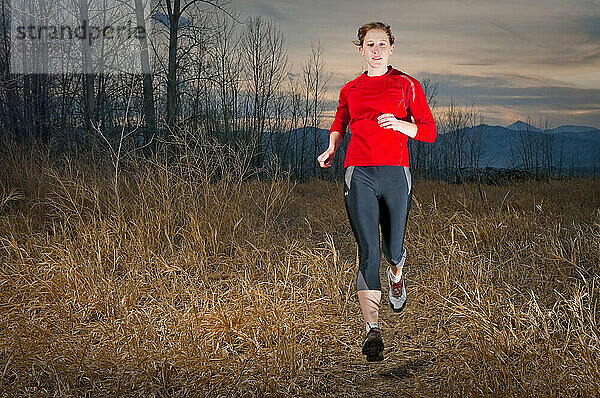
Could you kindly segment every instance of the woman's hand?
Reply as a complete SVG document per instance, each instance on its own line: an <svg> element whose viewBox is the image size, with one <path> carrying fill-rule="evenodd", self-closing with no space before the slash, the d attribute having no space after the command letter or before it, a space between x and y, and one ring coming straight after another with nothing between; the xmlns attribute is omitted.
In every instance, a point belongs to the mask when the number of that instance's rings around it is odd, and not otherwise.
<svg viewBox="0 0 600 398"><path fill-rule="evenodd" d="M342 141L343 137L343 133L336 131L332 131L329 136L329 145L326 151L319 155L317 159L320 165L320 167L325 168L331 167L331 163L337 149Z"/></svg>
<svg viewBox="0 0 600 398"><path fill-rule="evenodd" d="M331 166L331 163L333 158L335 154L335 150L331 149L333 148L328 148L328 149L318 156L317 160L322 168L327 168Z"/></svg>
<svg viewBox="0 0 600 398"><path fill-rule="evenodd" d="M391 113L385 113L376 118L380 127L392 129L404 134L412 138L416 136L417 132L417 128L416 124L404 121L397 118Z"/></svg>

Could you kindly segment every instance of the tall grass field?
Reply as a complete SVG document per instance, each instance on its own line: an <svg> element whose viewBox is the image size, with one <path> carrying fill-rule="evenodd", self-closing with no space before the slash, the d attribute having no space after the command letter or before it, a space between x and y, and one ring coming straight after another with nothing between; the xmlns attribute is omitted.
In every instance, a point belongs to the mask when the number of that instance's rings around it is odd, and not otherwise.
<svg viewBox="0 0 600 398"><path fill-rule="evenodd" d="M75 151L39 143L24 144L4 138L0 146L0 396L114 397L403 396L435 397L548 396L583 397L600 395L600 180L586 179L511 182L504 185L458 185L413 179L413 198L405 242L408 252L405 274L408 298L406 310L395 315L383 300L380 317L385 347L383 363L367 363L360 351L364 330L355 291L357 247L344 208L342 182L319 180L295 184L277 167L265 167L263 179L249 178L245 157L216 146L199 146L170 156L146 158Z"/></svg>

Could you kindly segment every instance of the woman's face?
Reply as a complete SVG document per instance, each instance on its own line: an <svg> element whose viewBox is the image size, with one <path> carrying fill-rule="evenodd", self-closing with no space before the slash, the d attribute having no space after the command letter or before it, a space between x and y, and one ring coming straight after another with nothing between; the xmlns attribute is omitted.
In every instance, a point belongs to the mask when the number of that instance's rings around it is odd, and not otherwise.
<svg viewBox="0 0 600 398"><path fill-rule="evenodd" d="M393 53L394 46L390 45L388 35L383 30L377 29L371 29L366 34L363 40L363 45L359 49L360 54L365 58L367 65L374 69L388 68L388 57Z"/></svg>

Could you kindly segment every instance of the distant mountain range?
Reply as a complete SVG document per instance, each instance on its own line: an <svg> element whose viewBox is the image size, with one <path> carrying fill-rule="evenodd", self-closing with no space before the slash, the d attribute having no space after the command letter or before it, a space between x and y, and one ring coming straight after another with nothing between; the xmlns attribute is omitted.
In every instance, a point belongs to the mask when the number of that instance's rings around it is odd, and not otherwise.
<svg viewBox="0 0 600 398"><path fill-rule="evenodd" d="M546 151L550 152L553 165L564 169L591 168L597 167L600 171L600 130L594 127L566 125L550 129L543 130L522 121L518 121L506 127L483 124L457 132L455 131L448 133L449 137L463 132L470 136L481 134L481 141L483 145L480 167L508 168L515 167L523 167L523 148L533 152L537 151L542 157ZM542 148L545 144L548 149Z"/></svg>
<svg viewBox="0 0 600 398"><path fill-rule="evenodd" d="M543 156L542 152L550 151L553 166L565 171L574 170L596 169L600 172L600 129L587 126L564 125L559 127L543 130L522 121L518 121L506 127L483 124L473 127L438 135L435 145L442 151L444 146L458 138L465 140L479 136L482 144L479 167L508 168L523 167L523 147L530 151L538 151L538 156ZM305 137L304 146L307 161L313 156L315 137L319 154L327 148L329 130L307 128L306 131L302 129L295 129L282 134L273 135L266 133L264 137L265 149L268 156L278 145L280 149L273 151L279 153L282 147L288 147L287 154L293 157L299 156L302 146L303 137ZM543 144L548 148L552 149L542 149Z"/></svg>

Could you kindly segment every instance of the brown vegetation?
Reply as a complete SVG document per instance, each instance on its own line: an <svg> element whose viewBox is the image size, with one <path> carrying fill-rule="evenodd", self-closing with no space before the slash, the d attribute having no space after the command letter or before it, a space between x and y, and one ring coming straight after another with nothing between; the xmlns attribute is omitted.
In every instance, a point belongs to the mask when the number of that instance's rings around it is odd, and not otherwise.
<svg viewBox="0 0 600 398"><path fill-rule="evenodd" d="M358 395L477 396L584 396L600 394L599 335L600 181L588 179L544 182L517 182L501 186L455 185L416 180L406 242L409 255L407 266L408 307L398 316L382 305L381 320L386 347L384 363L367 364L360 352L363 327L354 290L356 246L345 215L341 183L319 181L297 185L273 168L271 181L243 180L235 157L225 151L184 155L172 162L128 160L117 170L89 154L68 158L45 146L18 147L13 141L0 146L0 390L2 394L76 396L92 392L94 396L354 396Z"/></svg>

